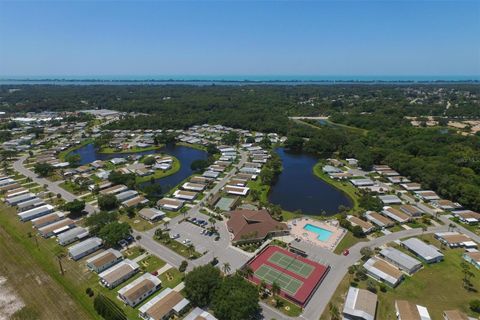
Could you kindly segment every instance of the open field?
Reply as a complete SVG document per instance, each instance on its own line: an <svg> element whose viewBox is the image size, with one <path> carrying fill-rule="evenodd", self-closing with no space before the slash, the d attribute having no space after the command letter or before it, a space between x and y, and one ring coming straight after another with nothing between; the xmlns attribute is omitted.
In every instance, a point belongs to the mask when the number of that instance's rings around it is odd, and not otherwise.
<svg viewBox="0 0 480 320"><path fill-rule="evenodd" d="M344 250L349 248L359 242L366 241L369 239L365 238L358 238L353 235L350 231L348 231L337 246L335 248L334 253L339 254L341 254Z"/></svg>
<svg viewBox="0 0 480 320"><path fill-rule="evenodd" d="M442 251L445 256L445 260L439 263L431 265L426 265L411 277L407 277L406 280L394 289L388 288L386 293L379 291L377 292L379 300L377 314L378 319L392 320L396 319L395 314L394 301L397 299L404 299L427 307L433 320L438 320L443 319L442 314L443 310L458 309L478 318L479 314L473 314L468 307L468 302L473 299L478 298L478 292L470 292L464 289L462 285L463 274L460 264L463 260L461 256L464 249L447 249ZM335 304L342 311L344 298L348 289L350 281L354 277L347 274L337 289L331 302ZM471 280L477 290L480 290L480 271L471 266L471 270L475 275ZM439 243L431 234L421 237L425 240L439 247ZM327 310L320 319L325 320L330 319ZM366 282L361 280L359 287L366 288Z"/></svg>
<svg viewBox="0 0 480 320"><path fill-rule="evenodd" d="M39 319L53 320L58 319L99 319L83 289L71 286L67 277L62 277L59 272L58 264L52 252L54 244L39 239L39 247L37 248L34 240L27 237L27 232L31 231L30 224L21 225L16 219L15 211L1 204L0 209L0 257L0 273L8 279L8 284L21 298L30 310L35 310ZM61 296L61 302L58 301Z"/></svg>

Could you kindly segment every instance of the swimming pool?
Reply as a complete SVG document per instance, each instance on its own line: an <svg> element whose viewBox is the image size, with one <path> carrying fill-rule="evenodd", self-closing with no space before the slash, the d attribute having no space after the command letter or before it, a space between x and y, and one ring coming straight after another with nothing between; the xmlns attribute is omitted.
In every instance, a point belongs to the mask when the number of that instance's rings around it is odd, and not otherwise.
<svg viewBox="0 0 480 320"><path fill-rule="evenodd" d="M304 227L305 230L316 233L318 235L317 238L318 240L322 241L326 241L329 239L333 232L311 224L306 224Z"/></svg>

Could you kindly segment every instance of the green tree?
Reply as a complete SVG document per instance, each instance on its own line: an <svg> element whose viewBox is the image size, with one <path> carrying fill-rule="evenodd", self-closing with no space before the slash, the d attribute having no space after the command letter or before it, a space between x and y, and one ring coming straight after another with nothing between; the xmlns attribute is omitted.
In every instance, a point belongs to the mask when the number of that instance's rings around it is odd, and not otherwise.
<svg viewBox="0 0 480 320"><path fill-rule="evenodd" d="M78 166L81 160L81 159L80 155L71 153L66 156L65 157L65 161L69 163L71 167L75 167Z"/></svg>
<svg viewBox="0 0 480 320"><path fill-rule="evenodd" d="M85 225L90 228L90 233L93 235L98 235L99 231L106 225L117 220L117 213L115 212L111 212L101 211L98 213L90 215L85 218Z"/></svg>
<svg viewBox="0 0 480 320"><path fill-rule="evenodd" d="M471 310L475 312L480 313L480 300L478 299L474 299L469 302L469 306Z"/></svg>
<svg viewBox="0 0 480 320"><path fill-rule="evenodd" d="M151 156L149 156L145 158L143 162L144 162L145 165L150 166L155 164L156 162L155 157Z"/></svg>
<svg viewBox="0 0 480 320"><path fill-rule="evenodd" d="M51 175L53 173L54 169L55 168L51 165L47 163L36 163L33 168L35 173L42 177L46 177Z"/></svg>
<svg viewBox="0 0 480 320"><path fill-rule="evenodd" d="M116 195L110 194L106 194L108 195L99 195L98 198L98 205L100 210L105 211L110 211L115 209L119 207L119 202L115 196Z"/></svg>
<svg viewBox="0 0 480 320"><path fill-rule="evenodd" d="M190 168L194 171L198 171L197 172L205 170L209 165L209 163L207 160L199 159L198 160L194 160L191 164Z"/></svg>
<svg viewBox="0 0 480 320"><path fill-rule="evenodd" d="M231 266L230 263L226 262L224 263L222 268L225 275L229 274L231 270Z"/></svg>
<svg viewBox="0 0 480 320"><path fill-rule="evenodd" d="M216 317L223 320L245 320L256 319L258 316L260 311L258 290L255 286L238 275L232 275L234 276L224 278L219 288L215 291L211 306Z"/></svg>
<svg viewBox="0 0 480 320"><path fill-rule="evenodd" d="M74 200L66 203L62 205L62 209L69 212L74 215L78 215L82 213L85 208L85 202L77 199Z"/></svg>
<svg viewBox="0 0 480 320"><path fill-rule="evenodd" d="M110 223L103 226L99 231L98 236L103 239L106 246L111 247L116 246L120 240L124 239L131 235L131 227L126 223L122 223L115 221Z"/></svg>
<svg viewBox="0 0 480 320"><path fill-rule="evenodd" d="M223 136L222 138L222 142L227 145L236 145L238 142L239 137L237 132L233 131L230 131L230 132Z"/></svg>
<svg viewBox="0 0 480 320"><path fill-rule="evenodd" d="M185 276L185 292L187 297L192 303L194 305L201 307L207 306L211 303L214 294L221 284L221 279L220 270L214 267L210 264L206 264L195 268Z"/></svg>

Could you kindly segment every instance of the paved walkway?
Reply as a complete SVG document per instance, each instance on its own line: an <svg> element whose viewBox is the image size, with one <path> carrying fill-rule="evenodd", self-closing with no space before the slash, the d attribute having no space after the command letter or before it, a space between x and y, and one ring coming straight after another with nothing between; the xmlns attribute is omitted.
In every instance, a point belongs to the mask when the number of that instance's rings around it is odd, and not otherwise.
<svg viewBox="0 0 480 320"><path fill-rule="evenodd" d="M172 289L175 291L179 292L185 288L185 286L184 282L182 282L179 284L174 288Z"/></svg>
<svg viewBox="0 0 480 320"><path fill-rule="evenodd" d="M168 264L166 264L161 268L157 270L159 276L160 275L164 273L173 267L171 265L167 263Z"/></svg>

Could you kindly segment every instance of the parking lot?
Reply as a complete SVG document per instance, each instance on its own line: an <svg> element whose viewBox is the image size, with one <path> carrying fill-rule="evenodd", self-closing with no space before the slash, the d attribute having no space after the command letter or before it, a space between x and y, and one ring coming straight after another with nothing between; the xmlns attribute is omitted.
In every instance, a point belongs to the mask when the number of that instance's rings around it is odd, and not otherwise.
<svg viewBox="0 0 480 320"><path fill-rule="evenodd" d="M207 234L201 234L212 225L208 221L209 216L199 213L189 215L189 218L199 219L208 222L204 227L185 221L181 223L171 223L169 226L171 235L180 234L176 241L182 242L188 239L195 247L196 251L203 254L207 252L206 254L198 259L207 262L211 260L215 257L219 260L219 264L226 262L230 263L232 271L239 268L251 257L246 253L237 248L230 246L230 236L226 227L225 221L216 221L215 226L219 233L220 237L217 242L214 238L218 237L214 234L210 236Z"/></svg>

